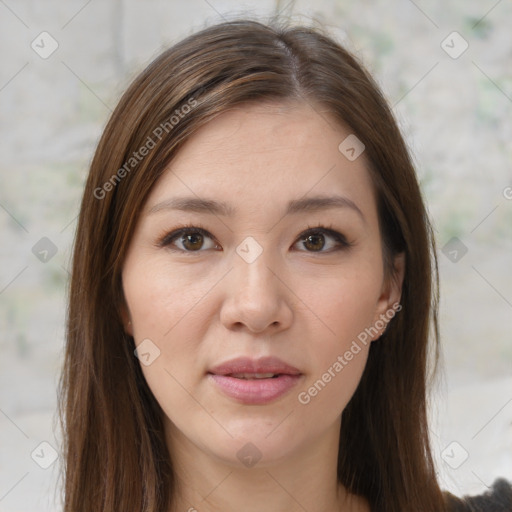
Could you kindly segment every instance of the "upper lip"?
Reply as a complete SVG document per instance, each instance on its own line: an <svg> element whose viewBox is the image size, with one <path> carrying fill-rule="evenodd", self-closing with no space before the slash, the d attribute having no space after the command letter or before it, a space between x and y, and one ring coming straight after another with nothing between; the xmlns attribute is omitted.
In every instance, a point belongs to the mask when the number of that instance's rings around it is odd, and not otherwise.
<svg viewBox="0 0 512 512"><path fill-rule="evenodd" d="M209 370L209 372L218 375L225 375L245 373L251 374L264 373L298 375L302 373L296 368L284 362L276 357L265 357L257 359L252 359L248 357L241 357L227 361L216 366Z"/></svg>

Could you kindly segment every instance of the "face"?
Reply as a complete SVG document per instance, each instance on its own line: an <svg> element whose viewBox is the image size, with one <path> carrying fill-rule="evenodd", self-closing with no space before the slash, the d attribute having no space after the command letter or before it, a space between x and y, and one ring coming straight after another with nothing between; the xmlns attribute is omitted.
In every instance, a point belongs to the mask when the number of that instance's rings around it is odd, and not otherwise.
<svg viewBox="0 0 512 512"><path fill-rule="evenodd" d="M352 132L308 107L294 104L239 107L221 115L192 135L154 187L141 214L123 268L122 281L126 301L125 328L135 339L143 372L151 390L164 412L169 442L187 443L208 455L238 466L252 456L260 458L259 464L269 464L300 453L323 438L338 439L341 413L358 386L372 340L377 339L394 313L393 305L399 300L402 269L396 260L399 280L385 279L376 203L364 154L350 162L337 147Z"/></svg>

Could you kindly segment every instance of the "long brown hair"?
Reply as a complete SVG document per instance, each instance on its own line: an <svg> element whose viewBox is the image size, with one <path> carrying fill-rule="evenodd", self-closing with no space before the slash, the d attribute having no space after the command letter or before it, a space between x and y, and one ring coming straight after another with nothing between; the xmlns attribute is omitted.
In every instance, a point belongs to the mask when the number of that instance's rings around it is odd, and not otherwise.
<svg viewBox="0 0 512 512"><path fill-rule="evenodd" d="M393 255L405 252L406 267L401 300L402 310L390 324L381 341L372 345L361 383L342 415L337 477L351 492L365 496L374 511L444 511L443 496L437 482L430 449L426 402L430 354L438 355L438 278L433 235L409 154L392 114L376 83L351 54L320 30L243 20L221 23L194 34L161 54L131 83L108 122L93 159L84 192L75 241L69 299L65 364L61 382L61 409L64 438L65 512L165 512L173 502L175 481L172 464L165 442L161 409L149 390L134 354L134 340L124 332L120 312L124 301L120 277L123 263L140 211L148 194L182 145L199 127L231 107L250 102L294 100L322 106L362 141L376 193L386 272L392 276Z"/></svg>

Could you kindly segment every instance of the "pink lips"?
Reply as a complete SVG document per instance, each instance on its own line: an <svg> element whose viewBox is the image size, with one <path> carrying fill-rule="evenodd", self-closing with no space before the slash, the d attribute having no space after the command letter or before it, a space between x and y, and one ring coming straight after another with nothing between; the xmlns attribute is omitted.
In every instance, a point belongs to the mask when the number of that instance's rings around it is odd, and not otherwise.
<svg viewBox="0 0 512 512"><path fill-rule="evenodd" d="M261 405L275 400L286 393L296 385L302 375L298 369L287 364L275 357L267 357L256 360L245 358L238 358L221 364L208 371L209 377L224 394L246 404Z"/></svg>

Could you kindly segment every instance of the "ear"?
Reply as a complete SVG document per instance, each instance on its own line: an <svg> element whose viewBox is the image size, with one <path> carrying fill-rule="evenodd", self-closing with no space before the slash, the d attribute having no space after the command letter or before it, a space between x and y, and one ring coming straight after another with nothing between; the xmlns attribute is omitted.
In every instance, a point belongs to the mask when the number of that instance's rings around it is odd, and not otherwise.
<svg viewBox="0 0 512 512"><path fill-rule="evenodd" d="M123 302L123 303L120 307L120 313L121 319L124 329L124 330L128 335L133 337L133 327L128 309L124 301Z"/></svg>
<svg viewBox="0 0 512 512"><path fill-rule="evenodd" d="M394 258L392 275L385 278L382 287L380 296L378 300L373 324L375 333L371 341L377 340L385 331L389 322L395 315L398 310L401 297L403 283L405 272L405 253L399 253Z"/></svg>

